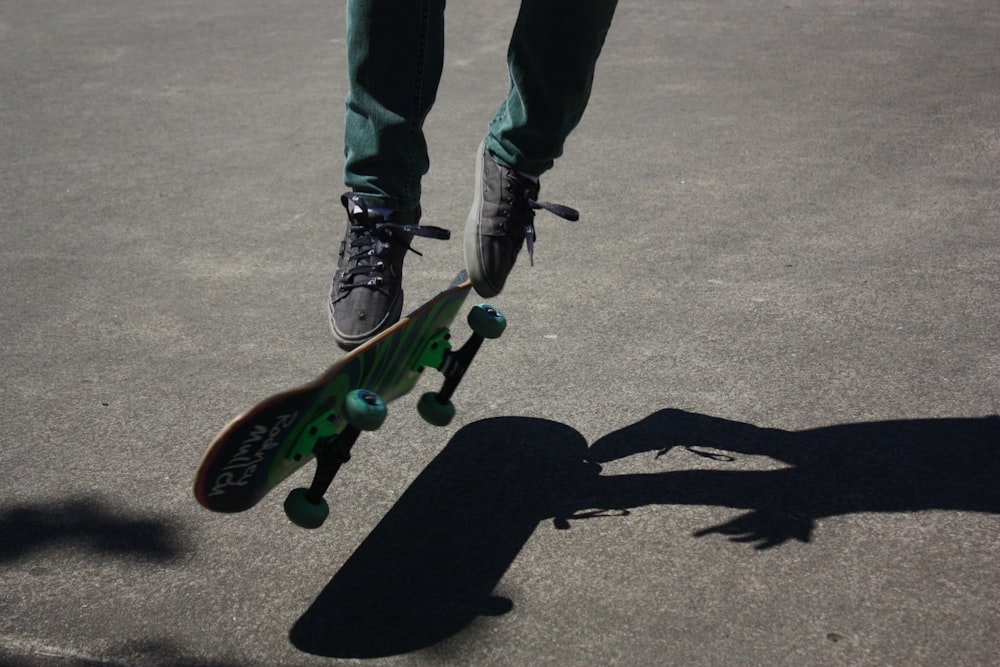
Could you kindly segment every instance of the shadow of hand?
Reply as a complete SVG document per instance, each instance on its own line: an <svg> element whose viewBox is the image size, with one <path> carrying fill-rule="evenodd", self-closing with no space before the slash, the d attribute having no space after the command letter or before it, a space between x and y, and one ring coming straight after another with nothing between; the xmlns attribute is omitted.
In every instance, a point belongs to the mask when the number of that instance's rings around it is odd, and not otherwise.
<svg viewBox="0 0 1000 667"><path fill-rule="evenodd" d="M757 510L740 516L730 521L694 532L693 537L702 537L712 534L728 536L731 542L753 544L755 549L762 550L773 548L793 539L805 543L809 543L815 523L810 517L789 511Z"/></svg>

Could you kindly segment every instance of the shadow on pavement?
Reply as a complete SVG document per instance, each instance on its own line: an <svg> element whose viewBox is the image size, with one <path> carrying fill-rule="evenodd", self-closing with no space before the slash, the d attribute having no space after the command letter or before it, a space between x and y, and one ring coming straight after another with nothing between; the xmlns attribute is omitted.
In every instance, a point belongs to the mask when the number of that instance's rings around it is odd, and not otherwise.
<svg viewBox="0 0 1000 667"><path fill-rule="evenodd" d="M429 646L459 632L478 616L504 614L514 606L511 600L491 595L494 588L540 521L553 514L552 506L578 486L591 484L600 467L585 463L586 441L577 431L564 425L539 419L503 418L478 422L462 428L411 485L350 558L291 631L291 642L303 651L326 656L365 658L400 654Z"/></svg>
<svg viewBox="0 0 1000 667"><path fill-rule="evenodd" d="M365 658L396 655L427 647L458 633L480 615L502 615L514 607L511 600L493 595L493 590L539 523L551 519L558 528L568 528L571 520L618 514L643 505L710 505L746 509L747 513L727 523L698 530L694 535L722 534L760 549L775 547L793 538L808 543L816 519L853 512L902 512L937 509L1000 513L1000 418L915 420L840 425L799 432L774 430L678 410L664 410L601 439L588 449L585 439L571 427L547 420L509 417L479 421L462 428L416 480L338 572L289 633L292 643L302 651L330 657ZM602 477L599 464L642 452L665 453L679 446L682 454L714 458L712 468ZM778 470L740 470L739 455L766 455L791 466Z"/></svg>
<svg viewBox="0 0 1000 667"><path fill-rule="evenodd" d="M0 564L15 562L42 550L67 548L84 549L101 554L156 561L168 561L182 552L181 540L176 529L167 522L155 519L122 515L121 511L113 511L98 501L87 499L71 499L42 503L17 505L0 508Z"/></svg>
<svg viewBox="0 0 1000 667"><path fill-rule="evenodd" d="M751 510L730 522L696 531L695 537L716 533L731 536L734 541L754 543L757 549L773 548L793 538L808 543L816 519L858 512L911 512L931 509L1000 513L1000 418L907 420L837 425L796 432L759 428L752 425L676 410L662 410L632 426L604 437L591 447L587 457L594 462L605 462L643 451L656 451L661 455L675 447L683 447L693 454L737 462L739 454L771 457L792 467L762 471L706 469L603 478L603 495L617 506L630 507L652 504L714 505Z"/></svg>
<svg viewBox="0 0 1000 667"><path fill-rule="evenodd" d="M111 665L147 665L193 667L246 667L245 661L221 660L193 657L184 653L177 642L160 640L156 641L146 641L136 644L130 642L118 647L113 647L100 656L88 656L75 653L65 655L50 649L34 650L28 648L16 653L8 647L0 646L0 664L4 667L107 667Z"/></svg>

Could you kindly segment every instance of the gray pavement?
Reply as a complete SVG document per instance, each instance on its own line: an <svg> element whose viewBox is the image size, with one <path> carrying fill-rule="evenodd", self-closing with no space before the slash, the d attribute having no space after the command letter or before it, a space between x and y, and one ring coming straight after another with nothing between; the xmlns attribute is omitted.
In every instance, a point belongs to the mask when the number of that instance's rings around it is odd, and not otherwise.
<svg viewBox="0 0 1000 667"><path fill-rule="evenodd" d="M211 436L230 418L264 395L310 379L338 356L324 324L325 292L344 223L339 207L344 76L343 3L251 0L0 0L0 401L0 665L321 665L362 658L373 664L594 665L983 665L1000 663L1000 298L998 186L1000 143L1000 8L994 0L622 1L598 74L592 105L557 168L543 179L543 195L583 211L576 225L540 215L535 267L519 266L498 304L511 322L505 337L486 347L457 395L459 416L446 430L423 425L410 396L396 404L387 426L362 443L330 494L335 514L318 532L297 530L281 514L281 493L241 516L212 515L190 493L194 467ZM434 164L425 184L425 221L452 229L452 243L424 243L407 264L407 304L412 307L444 287L462 265L461 230L471 193L473 152L506 87L504 53L517 2L451 3L445 78L427 129Z"/></svg>

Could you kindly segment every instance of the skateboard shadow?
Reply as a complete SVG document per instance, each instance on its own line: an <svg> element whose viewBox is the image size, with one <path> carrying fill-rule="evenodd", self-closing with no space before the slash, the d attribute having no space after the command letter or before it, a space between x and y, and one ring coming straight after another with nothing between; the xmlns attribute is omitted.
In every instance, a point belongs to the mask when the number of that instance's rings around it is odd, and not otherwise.
<svg viewBox="0 0 1000 667"><path fill-rule="evenodd" d="M318 655L345 658L367 658L397 655L427 647L456 634L480 615L501 615L514 607L510 599L493 595L493 590L541 520L553 515L553 506L598 476L599 467L585 462L587 443L578 432L562 424L538 419L502 418L476 422L461 429L416 479L342 567L290 632L291 642L301 650Z"/></svg>
<svg viewBox="0 0 1000 667"><path fill-rule="evenodd" d="M167 561L179 555L183 549L178 531L169 523L155 519L125 516L92 499L69 499L43 503L25 504L0 508L0 563L13 563L44 549L83 548L100 554L154 561Z"/></svg>
<svg viewBox="0 0 1000 667"><path fill-rule="evenodd" d="M552 519L556 528L567 528L573 520L627 513L638 506L675 504L724 506L748 511L730 522L695 530L696 538L718 533L765 550L793 539L809 542L815 521L824 517L854 512L904 512L937 509L1000 513L1000 422L999 418L915 420L840 425L798 432L780 431L677 410L664 410L601 439L588 449L584 437L568 426L547 420L509 417L479 421L462 428L416 480L338 572L289 633L291 642L302 651L329 657L367 658L397 655L428 647L460 632L478 616L503 614L513 608L513 602L492 592L540 522ZM645 474L602 476L599 464L643 452L673 452L672 466L697 466L711 458L710 469L685 469ZM768 456L789 466L775 470L741 469L740 455Z"/></svg>

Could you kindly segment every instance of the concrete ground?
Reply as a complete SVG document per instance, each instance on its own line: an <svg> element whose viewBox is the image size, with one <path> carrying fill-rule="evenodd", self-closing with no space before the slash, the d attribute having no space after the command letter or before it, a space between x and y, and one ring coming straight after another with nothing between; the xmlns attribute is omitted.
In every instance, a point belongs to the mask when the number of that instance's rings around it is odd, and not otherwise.
<svg viewBox="0 0 1000 667"><path fill-rule="evenodd" d="M590 109L557 167L543 178L543 196L582 210L578 224L541 214L534 268L522 261L497 304L511 321L505 337L485 347L457 396L459 416L446 430L425 425L405 397L382 430L364 439L330 495L335 515L318 531L298 530L283 517L280 491L243 515L213 515L196 505L190 483L203 448L225 422L261 397L313 378L339 355L325 327L326 291L345 220L339 207L344 76L344 3L252 0L0 0L0 472L0 665L326 665L354 659L386 665L983 665L1000 663L1000 213L1000 8L994 0L721 0L717 2L622 0L600 67ZM506 87L504 54L518 3L450 3L445 77L427 131L434 165L425 182L425 221L452 229L451 243L423 242L407 262L407 309L442 289L463 264L461 232L471 193L474 150Z"/></svg>

